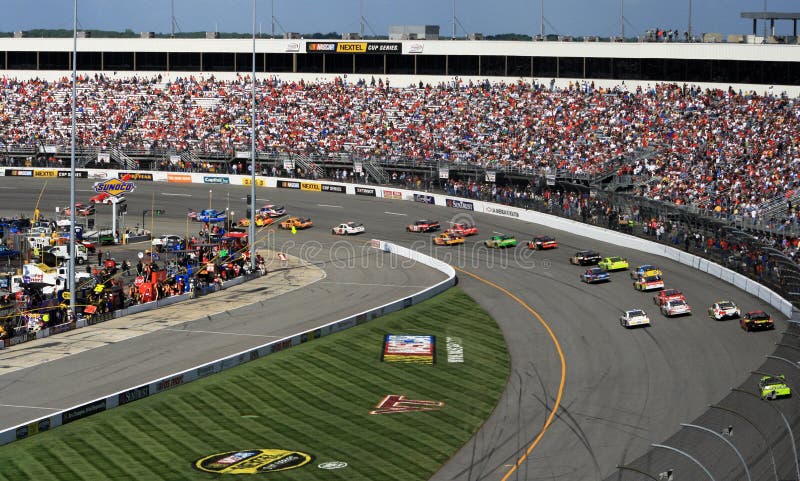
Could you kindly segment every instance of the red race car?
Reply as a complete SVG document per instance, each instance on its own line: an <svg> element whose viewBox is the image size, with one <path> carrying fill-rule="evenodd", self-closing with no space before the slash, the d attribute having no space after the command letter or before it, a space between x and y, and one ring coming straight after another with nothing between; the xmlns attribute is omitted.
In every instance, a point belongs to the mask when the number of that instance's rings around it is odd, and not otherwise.
<svg viewBox="0 0 800 481"><path fill-rule="evenodd" d="M440 229L440 225L438 221L419 220L412 224L408 225L405 229L409 232L432 232L436 231Z"/></svg>
<svg viewBox="0 0 800 481"><path fill-rule="evenodd" d="M446 229L445 232L447 234L453 234L464 237L478 234L478 230L476 226L472 224L460 223L453 223L450 228Z"/></svg>
<svg viewBox="0 0 800 481"><path fill-rule="evenodd" d="M654 301L657 306L663 306L667 301L678 300L686 301L686 299L682 292L677 289L671 289L666 289L659 292L653 297Z"/></svg>

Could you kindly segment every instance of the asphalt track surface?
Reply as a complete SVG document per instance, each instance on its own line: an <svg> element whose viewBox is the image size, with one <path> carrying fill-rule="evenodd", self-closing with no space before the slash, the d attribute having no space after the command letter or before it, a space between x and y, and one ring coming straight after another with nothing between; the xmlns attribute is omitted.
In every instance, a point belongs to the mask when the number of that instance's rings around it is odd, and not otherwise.
<svg viewBox="0 0 800 481"><path fill-rule="evenodd" d="M767 403L743 393L730 393L733 386L757 394L755 370L786 374L790 386L799 389L797 367L764 357L771 353L796 362L798 337L780 334L788 326L784 316L757 299L721 281L668 260L537 225L482 214L420 204L364 197L258 188L258 203L283 203L291 214L311 216L316 227L295 237L280 231L270 241L280 248L324 267L329 279L343 276L325 286L325 316L308 302L322 286L298 293L299 302L279 298L273 311L288 325L313 313L332 320L347 312L351 297L370 298L374 295L363 284L381 284L373 276L394 276L399 266L384 266L375 272L332 262L331 256L352 262L363 257L335 245L328 228L347 219L365 222L368 236L342 240L359 244L370 237L386 239L436 255L461 270L458 284L498 321L506 338L512 361L507 387L495 411L472 440L430 479L435 481L458 480L641 480L649 476L615 468L625 464L653 476L674 468L675 480L708 479L703 470L685 455L650 445L657 442L683 451L705 466L717 481L744 479L744 470L733 450L715 436L695 429L680 429L680 423L693 423L717 433L733 425L730 441L742 452L753 480L775 480L772 459L779 479L794 479L795 467L788 436L776 408L785 414L796 433L800 431L798 397ZM663 269L667 286L682 289L695 312L692 316L666 320L657 310L651 295L634 291L627 272L613 273L611 283L590 286L577 281L581 268L569 264L566 259L579 248L593 248L605 255L625 255L633 265L654 263ZM165 231L184 232L186 208L226 207L243 214L247 186L198 186L137 182L137 191L129 196L128 225L141 222L140 212L153 206L167 209L165 218L156 218L156 235ZM481 233L458 247L432 247L429 234L406 233L403 226L420 218L433 218L445 224L452 220L473 219ZM704 312L716 298L734 300L744 310L764 309L776 318L776 331L744 333L735 321L714 322ZM516 235L521 243L538 234L553 234L562 246L555 251L532 252L522 246L505 250L488 250L480 244L493 230ZM0 179L0 206L18 205L23 192L34 201L41 182L34 179ZM617 321L623 308L645 308L654 323L648 329L624 330ZM42 212L66 204L65 181L51 182L42 199ZM566 364L565 385L561 388L562 366L556 345L548 332L548 326L559 345ZM56 375L47 364L36 370L42 383ZM235 316L244 323L258 315L256 310L244 309ZM79 199L88 198L90 181L78 181ZM543 429L558 399L558 408L549 427ZM762 432L774 450L769 453ZM353 281L351 270L363 276ZM707 408L714 403L728 410ZM416 276L404 282L419 283ZM504 288L506 293L482 281ZM0 209L0 215L15 213ZM778 342L792 347L775 347Z"/></svg>

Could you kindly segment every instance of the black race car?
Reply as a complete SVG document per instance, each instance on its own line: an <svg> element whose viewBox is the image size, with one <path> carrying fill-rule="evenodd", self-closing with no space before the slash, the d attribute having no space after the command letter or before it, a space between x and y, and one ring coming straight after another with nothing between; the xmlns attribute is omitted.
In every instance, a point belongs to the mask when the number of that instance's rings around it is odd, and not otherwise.
<svg viewBox="0 0 800 481"><path fill-rule="evenodd" d="M569 259L571 264L579 265L583 266L590 265L597 265L602 258L602 257L598 252L590 250L583 250L577 252Z"/></svg>

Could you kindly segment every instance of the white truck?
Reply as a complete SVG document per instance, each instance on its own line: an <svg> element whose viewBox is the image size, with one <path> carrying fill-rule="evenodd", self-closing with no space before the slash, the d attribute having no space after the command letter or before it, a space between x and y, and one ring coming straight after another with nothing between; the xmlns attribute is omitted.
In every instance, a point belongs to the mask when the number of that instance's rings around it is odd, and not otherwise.
<svg viewBox="0 0 800 481"><path fill-rule="evenodd" d="M24 283L43 283L42 290L43 294L53 294L58 290L62 290L68 288L67 282L68 276L66 267L52 268L44 264L24 264L22 270L22 274L11 276L10 290L13 294L21 290ZM76 274L76 285L94 281L90 274L80 272Z"/></svg>
<svg viewBox="0 0 800 481"><path fill-rule="evenodd" d="M53 256L58 264L60 264L68 262L70 255L70 245L57 245L55 246L45 247L43 251L45 255L49 254ZM87 263L89 258L87 248L84 246L79 244L75 244L76 259L75 260L76 264L83 264Z"/></svg>

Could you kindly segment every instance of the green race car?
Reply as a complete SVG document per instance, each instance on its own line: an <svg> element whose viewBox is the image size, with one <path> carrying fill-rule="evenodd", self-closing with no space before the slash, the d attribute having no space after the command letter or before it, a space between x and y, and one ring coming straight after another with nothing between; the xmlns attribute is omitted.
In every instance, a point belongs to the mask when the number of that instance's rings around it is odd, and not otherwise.
<svg viewBox="0 0 800 481"><path fill-rule="evenodd" d="M615 256L611 257L606 257L601 260L598 264L601 268L607 271L621 270L625 270L629 268L629 264L627 260L620 257Z"/></svg>
<svg viewBox="0 0 800 481"><path fill-rule="evenodd" d="M759 384L760 395L762 399L774 400L780 397L791 397L791 390L785 381L785 376L781 374L776 376L765 376L760 379Z"/></svg>
<svg viewBox="0 0 800 481"><path fill-rule="evenodd" d="M485 246L491 248L500 248L513 247L517 245L517 241L515 237L503 234L496 234L489 239L484 241Z"/></svg>

